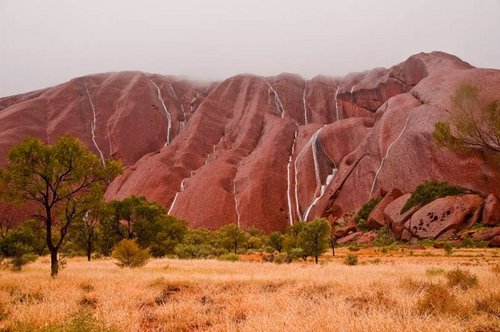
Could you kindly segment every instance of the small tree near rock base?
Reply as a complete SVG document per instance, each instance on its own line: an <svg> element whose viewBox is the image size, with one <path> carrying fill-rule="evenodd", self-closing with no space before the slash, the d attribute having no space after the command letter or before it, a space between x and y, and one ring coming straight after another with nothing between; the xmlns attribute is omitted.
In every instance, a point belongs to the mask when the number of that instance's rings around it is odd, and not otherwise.
<svg viewBox="0 0 500 332"><path fill-rule="evenodd" d="M304 223L302 228L298 236L298 245L303 251L306 255L315 257L315 263L318 264L318 257L322 254L329 248L330 244L330 225L326 219L317 219L310 222Z"/></svg>
<svg viewBox="0 0 500 332"><path fill-rule="evenodd" d="M8 155L8 162L5 169L0 169L0 185L2 189L4 199L12 201L23 202L30 201L39 207L39 212L35 218L45 226L46 243L50 253L51 267L51 276L55 277L59 271L59 262L58 253L72 224L83 216L90 202L101 196L105 185L121 172L121 165L113 160L101 161L98 157L83 146L76 138L69 136L63 136L53 145L44 144L39 138L29 138L13 148Z"/></svg>

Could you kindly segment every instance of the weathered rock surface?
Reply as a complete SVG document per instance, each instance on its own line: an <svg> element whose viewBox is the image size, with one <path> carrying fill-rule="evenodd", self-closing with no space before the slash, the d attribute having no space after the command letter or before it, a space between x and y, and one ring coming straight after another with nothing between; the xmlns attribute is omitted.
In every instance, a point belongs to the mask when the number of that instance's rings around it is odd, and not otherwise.
<svg viewBox="0 0 500 332"><path fill-rule="evenodd" d="M437 147L431 137L434 121L447 119L451 111L450 96L463 81L475 83L481 88L481 103L499 97L500 70L476 69L452 55L435 52L418 54L391 68L351 74L343 78L319 76L307 81L296 75L284 74L268 78L242 74L213 84L202 84L174 77L131 72L99 74L82 77L52 88L0 99L0 164L5 164L7 150L28 135L37 136L50 143L65 133L75 135L89 148L102 157L122 160L128 168L109 187L106 194L107 199L121 199L130 195L141 195L162 205L173 215L186 220L190 226L215 228L233 222L243 227L257 226L267 231L282 230L295 221L332 215L336 217L359 207L376 194L397 188L403 192L411 192L419 184L428 179L446 180L482 193L500 196L500 171L490 155L465 156ZM403 224L407 218L387 211L401 196L384 209L384 223L389 217L392 230ZM396 229L401 237L404 230Z"/></svg>
<svg viewBox="0 0 500 332"><path fill-rule="evenodd" d="M345 236L341 238L336 241L337 244L342 245L352 242L354 242L364 234L364 232L356 232Z"/></svg>
<svg viewBox="0 0 500 332"><path fill-rule="evenodd" d="M345 226L337 229L336 230L333 236L337 239L338 239L353 233L357 231L356 225L354 221L354 218L351 218Z"/></svg>
<svg viewBox="0 0 500 332"><path fill-rule="evenodd" d="M497 236L500 236L500 227L493 227L493 228L479 232L476 232L472 234L472 238L475 240L486 241L488 241L492 239Z"/></svg>
<svg viewBox="0 0 500 332"><path fill-rule="evenodd" d="M479 196L472 194L457 196L449 196L437 199L424 206L414 213L409 221L405 224L405 228L415 237L419 239L430 238L435 239L447 232L451 230L457 230L471 227L478 221L484 200Z"/></svg>
<svg viewBox="0 0 500 332"><path fill-rule="evenodd" d="M361 244L368 244L372 242L377 236L377 233L374 231L369 231L371 232L366 232L362 234L359 238L356 239L356 243Z"/></svg>
<svg viewBox="0 0 500 332"><path fill-rule="evenodd" d="M493 194L489 194L485 201L483 212L482 220L484 225L494 226L500 224L500 200Z"/></svg>
<svg viewBox="0 0 500 332"><path fill-rule="evenodd" d="M397 198L388 204L384 210L384 218L385 224L389 226L391 230L397 239L401 239L402 234L404 229L404 225L407 220L417 211L419 207L415 206L411 208L407 211L403 213L401 213L402 208L411 196L411 194L406 194Z"/></svg>
<svg viewBox="0 0 500 332"><path fill-rule="evenodd" d="M495 247L496 248L500 247L500 235L495 236L493 239L490 240L488 245L491 247Z"/></svg>
<svg viewBox="0 0 500 332"><path fill-rule="evenodd" d="M388 193L376 206L372 211L368 217L367 223L367 227L371 229L378 229L386 225L385 220L384 212L385 208L397 198L403 195L399 190L395 188Z"/></svg>

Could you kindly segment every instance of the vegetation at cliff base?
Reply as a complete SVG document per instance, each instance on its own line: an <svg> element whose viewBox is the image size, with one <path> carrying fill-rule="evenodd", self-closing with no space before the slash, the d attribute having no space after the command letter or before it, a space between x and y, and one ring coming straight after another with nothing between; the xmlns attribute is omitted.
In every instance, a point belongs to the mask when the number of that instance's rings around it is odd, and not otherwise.
<svg viewBox="0 0 500 332"><path fill-rule="evenodd" d="M373 198L363 205L356 215L355 220L356 225L362 229L366 229L368 217L373 210L381 200L381 198Z"/></svg>
<svg viewBox="0 0 500 332"><path fill-rule="evenodd" d="M444 182L434 181L427 181L422 184L416 187L415 191L413 192L411 196L402 208L400 213L404 213L412 208L412 207L426 204L438 198L448 196L454 196L462 194L465 192L465 189L457 186L452 185L445 181Z"/></svg>

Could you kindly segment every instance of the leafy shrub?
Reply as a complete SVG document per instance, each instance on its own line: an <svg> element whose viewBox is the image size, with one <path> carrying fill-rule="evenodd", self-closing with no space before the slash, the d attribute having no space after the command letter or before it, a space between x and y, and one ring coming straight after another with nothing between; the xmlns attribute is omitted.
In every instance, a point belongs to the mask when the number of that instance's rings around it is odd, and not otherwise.
<svg viewBox="0 0 500 332"><path fill-rule="evenodd" d="M451 293L445 286L437 284L439 285L432 285L426 288L424 296L417 303L417 309L420 314L456 314L459 310L459 304L456 296Z"/></svg>
<svg viewBox="0 0 500 332"><path fill-rule="evenodd" d="M454 196L462 194L466 191L463 188L456 186L451 185L447 182L427 181L417 187L408 200L402 208L400 213L404 213L414 206L422 205L430 202L438 198L448 196Z"/></svg>
<svg viewBox="0 0 500 332"><path fill-rule="evenodd" d="M139 267L145 265L150 256L148 249L141 249L135 240L125 239L116 244L112 252L112 257L118 260L117 265L121 267Z"/></svg>
<svg viewBox="0 0 500 332"><path fill-rule="evenodd" d="M459 268L450 271L446 273L447 282L448 286L453 287L458 287L464 290L474 287L478 285L478 281L477 276L467 270L463 270Z"/></svg>
<svg viewBox="0 0 500 332"><path fill-rule="evenodd" d="M191 259L206 258L210 256L211 252L210 248L208 246L201 244L203 245L185 244L178 244L175 249L175 252L178 257L182 259ZM226 253L226 251L223 252Z"/></svg>
<svg viewBox="0 0 500 332"><path fill-rule="evenodd" d="M436 242L432 239L428 238L427 239L423 239L417 243L419 243L419 244L425 247L433 247L435 243Z"/></svg>
<svg viewBox="0 0 500 332"><path fill-rule="evenodd" d="M475 240L471 238L466 238L461 242L460 247L463 248L484 248L488 246L488 242L487 241Z"/></svg>
<svg viewBox="0 0 500 332"><path fill-rule="evenodd" d="M11 262L13 271L20 271L24 265L34 261L38 258L38 255L37 255L33 253L27 253L22 255L13 257Z"/></svg>
<svg viewBox="0 0 500 332"><path fill-rule="evenodd" d="M303 249L299 248L293 248L291 249L286 251L285 257L285 261L288 263L290 263L293 261L304 257Z"/></svg>
<svg viewBox="0 0 500 332"><path fill-rule="evenodd" d="M369 215L380 201L381 201L381 198L375 198L368 201L368 202L364 204L357 214L355 221L356 225L362 229L366 229L366 219L367 221Z"/></svg>
<svg viewBox="0 0 500 332"><path fill-rule="evenodd" d="M283 247L284 235L279 232L275 231L269 235L269 245L272 249L272 251L276 251L281 252L281 251Z"/></svg>
<svg viewBox="0 0 500 332"><path fill-rule="evenodd" d="M387 227L388 226L383 226L385 227L380 228L375 239L373 240L372 244L375 246L385 246L392 245L395 241L395 240L391 233Z"/></svg>
<svg viewBox="0 0 500 332"><path fill-rule="evenodd" d="M231 252L232 253L229 253L218 256L217 260L228 261L239 261L239 255L235 254Z"/></svg>
<svg viewBox="0 0 500 332"><path fill-rule="evenodd" d="M344 262L345 264L350 266L354 266L358 264L358 258L357 256L352 254L348 254L345 258Z"/></svg>

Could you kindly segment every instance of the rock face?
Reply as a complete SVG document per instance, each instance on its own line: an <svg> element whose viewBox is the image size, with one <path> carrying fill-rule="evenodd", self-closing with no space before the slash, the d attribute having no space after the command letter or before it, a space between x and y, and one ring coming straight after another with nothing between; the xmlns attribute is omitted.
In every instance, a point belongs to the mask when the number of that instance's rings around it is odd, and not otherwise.
<svg viewBox="0 0 500 332"><path fill-rule="evenodd" d="M368 217L367 224L368 228L374 229L378 229L386 225L385 220L384 212L385 208L397 198L403 195L400 191L396 188L392 190L377 204Z"/></svg>
<svg viewBox="0 0 500 332"><path fill-rule="evenodd" d="M472 194L457 196L450 196L437 199L424 206L414 213L410 220L405 224L405 228L415 237L418 239L430 238L435 239L446 232L453 230L457 230L465 228L469 228L475 224L479 219L482 207L484 201L480 196Z"/></svg>
<svg viewBox="0 0 500 332"><path fill-rule="evenodd" d="M483 224L491 226L494 226L500 224L500 202L496 196L492 194L491 194L486 198L484 206L482 220L483 220Z"/></svg>
<svg viewBox="0 0 500 332"><path fill-rule="evenodd" d="M494 159L488 155L462 156L436 146L431 137L434 121L446 120L451 112L450 96L463 81L472 82L481 88L481 102L499 98L500 71L474 68L454 56L439 52L417 54L391 68L351 74L343 78L319 76L307 81L290 73L268 78L242 74L213 84L202 84L173 77L132 72L100 74L82 77L52 88L0 99L0 165L5 163L7 150L27 136L37 136L46 142L53 142L63 134L73 134L102 158L120 159L127 166L125 172L111 183L106 194L107 199L121 199L131 195L141 195L162 205L173 215L186 220L190 226L215 228L233 222L244 228L253 226L267 230L283 230L293 222L331 215L337 217L359 207L376 194L397 188L403 192L410 192L426 179L446 180L482 193L500 194L500 173ZM372 220L377 224L390 220L391 229L404 223L390 209L402 196L378 211Z"/></svg>
<svg viewBox="0 0 500 332"><path fill-rule="evenodd" d="M384 218L385 224L389 226L391 230L397 239L402 239L401 237L404 230L404 225L407 220L411 217L413 213L417 211L419 207L417 206L411 208L407 211L403 213L400 212L407 201L411 196L411 194L406 194L397 198L388 204L384 210Z"/></svg>
<svg viewBox="0 0 500 332"><path fill-rule="evenodd" d="M53 142L59 137L65 134L70 134L79 138L88 148L101 157L119 159L126 165L131 165L148 153L156 151L175 138L193 114L200 101L211 88L196 83L165 76L144 74L139 72L122 72L118 73L100 74L77 78L55 87L28 94L0 99L0 164L5 163L6 151L27 136L38 136L47 143Z"/></svg>

